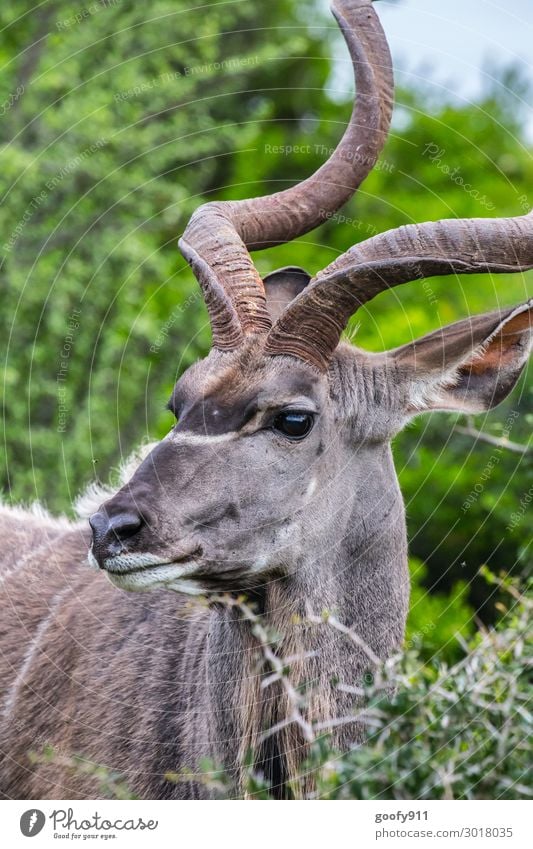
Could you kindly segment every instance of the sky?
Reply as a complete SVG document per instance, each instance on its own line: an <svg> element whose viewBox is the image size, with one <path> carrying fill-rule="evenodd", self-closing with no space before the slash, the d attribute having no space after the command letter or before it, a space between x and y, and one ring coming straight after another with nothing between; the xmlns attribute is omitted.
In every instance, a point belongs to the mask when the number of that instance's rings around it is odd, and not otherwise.
<svg viewBox="0 0 533 849"><path fill-rule="evenodd" d="M393 58L396 84L411 87L422 81L431 85L437 93L464 103L469 103L478 99L491 84L491 70L512 65L519 65L523 74L533 82L533 0L378 0L376 9L385 30ZM343 49L330 84L332 93L338 88L344 92L352 76ZM527 137L533 143L533 104L529 103L525 105ZM325 8L329 7L329 0L322 0ZM402 117L396 109L396 120Z"/></svg>
<svg viewBox="0 0 533 849"><path fill-rule="evenodd" d="M469 99L477 97L483 89L483 79L487 61L501 65L522 62L533 79L533 0L400 0L396 2L381 0L375 6L387 34L392 53L398 81L407 83L418 77L431 78L459 96Z"/></svg>

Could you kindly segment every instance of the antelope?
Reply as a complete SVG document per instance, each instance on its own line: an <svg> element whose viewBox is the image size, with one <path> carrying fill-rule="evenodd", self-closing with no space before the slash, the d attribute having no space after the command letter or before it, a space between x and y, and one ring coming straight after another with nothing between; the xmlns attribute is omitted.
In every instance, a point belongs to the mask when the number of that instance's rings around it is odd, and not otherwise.
<svg viewBox="0 0 533 849"><path fill-rule="evenodd" d="M533 217L449 220L406 225L360 242L313 276L294 266L260 277L249 253L289 241L316 228L350 198L374 166L387 138L393 103L392 63L384 33L370 0L335 0L332 8L351 55L358 94L348 127L332 156L315 174L282 192L247 200L205 203L193 215L178 245L201 287L212 330L212 350L178 379L168 405L177 421L166 437L148 450L117 492L103 491L87 525L17 508L1 508L2 574L1 671L4 697L1 732L0 790L5 798L97 798L99 784L91 769L72 769L71 756L118 771L135 796L150 799L209 797L210 789L196 774L205 758L225 768L236 796L243 792L245 758L250 751L275 796L286 799L301 777L308 744L298 724L290 721L288 697L281 686L265 687L254 628L239 606L219 601L244 595L268 628L282 636L273 649L277 656L297 658L290 670L296 686L309 684L305 720L326 727L331 720L333 743L342 751L365 740L364 722L333 723L336 717L350 716L355 698L336 683L361 681L372 661L384 661L401 648L409 597L405 513L390 451L391 440L412 417L433 410L482 412L500 403L514 387L530 352L533 301L462 320L389 351L371 354L340 339L348 320L363 304L392 287L437 275L520 272L533 268ZM332 629L309 626L308 615L330 610L362 640L344 640ZM47 744L59 757L30 758ZM185 781L169 781L168 772L193 771Z"/></svg>

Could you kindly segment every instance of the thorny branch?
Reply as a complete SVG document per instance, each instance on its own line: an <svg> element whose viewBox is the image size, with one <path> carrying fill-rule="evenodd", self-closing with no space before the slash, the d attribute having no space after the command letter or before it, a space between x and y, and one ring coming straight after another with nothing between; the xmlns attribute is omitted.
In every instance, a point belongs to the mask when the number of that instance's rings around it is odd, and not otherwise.
<svg viewBox="0 0 533 849"><path fill-rule="evenodd" d="M364 708L346 717L330 718L326 721L310 723L304 715L306 704L305 696L296 689L291 682L288 674L292 663L296 660L313 656L315 652L309 652L297 657L279 657L272 648L272 643L276 641L272 634L264 626L260 617L242 597L237 598L223 595L216 598L217 602L229 607L237 608L252 625L252 632L257 639L264 659L272 671L262 682L263 689L275 682L279 681L287 697L290 707L289 716L264 731L260 738L260 743L294 722L299 727L306 742L315 743L317 731L325 731L342 724L357 721L365 721L370 725L375 724L381 715L379 711L372 712ZM347 638L355 645L362 650L372 665L374 674L373 688L380 689L384 684L384 677L382 673L385 664L355 631L342 623L334 616L327 611L319 617L308 612L305 622L314 625L327 625ZM345 685L339 684L339 689L349 690Z"/></svg>
<svg viewBox="0 0 533 849"><path fill-rule="evenodd" d="M246 619L252 626L252 632L258 641L264 658L272 670L272 674L261 683L263 688L269 686L275 681L279 681L288 699L290 707L290 712L286 719L270 727L260 738L261 742L293 722L299 727L306 742L311 743L316 740L312 725L305 718L302 712L304 705L304 698L293 686L287 674L288 659L279 658L271 648L272 636L263 625L261 619L241 597L237 598L222 596L216 600L230 607L237 607Z"/></svg>
<svg viewBox="0 0 533 849"><path fill-rule="evenodd" d="M531 446L518 443L511 441L505 436L499 437L487 433L476 428L471 417L467 418L468 423L466 427L462 426L456 425L455 430L459 433L469 436L477 441L481 441L499 448L523 455L527 454L531 452Z"/></svg>

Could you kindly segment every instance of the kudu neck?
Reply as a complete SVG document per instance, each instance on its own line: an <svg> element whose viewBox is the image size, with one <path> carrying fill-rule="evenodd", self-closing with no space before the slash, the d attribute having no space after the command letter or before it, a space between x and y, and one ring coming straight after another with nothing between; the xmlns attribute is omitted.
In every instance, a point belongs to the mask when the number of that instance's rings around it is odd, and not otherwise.
<svg viewBox="0 0 533 849"><path fill-rule="evenodd" d="M305 544L286 575L274 575L244 595L246 608L252 613L249 618L237 606L228 610L220 607L213 611L212 626L219 624L230 642L233 628L238 628L243 635L254 630L254 619L286 641L291 642L291 635L296 631L306 633L306 620L329 612L345 625L359 630L372 642L375 652L387 656L390 640L390 627L394 618L404 618L408 586L406 529L404 507L393 464L389 445L362 462L366 472L355 483L353 471L346 466L338 479L338 496L334 498L329 494L327 503L318 501L307 527L302 534ZM360 491L350 493L350 487L360 487ZM388 624L382 630L378 624L383 621Z"/></svg>
<svg viewBox="0 0 533 849"><path fill-rule="evenodd" d="M211 613L207 676L213 701L213 726L217 740L230 738L236 742L219 753L228 765L240 763L250 750L260 751L260 762L268 763L272 782L278 781L279 775L296 775L305 753L305 743L293 721L284 724L292 709L280 680L264 685L276 670L271 656L287 661L288 676L295 689L306 692L305 717L326 726L330 720L352 715L355 698L338 687L339 682L358 686L371 665L370 655L385 659L399 649L404 631L409 592L403 503L394 476L388 490L373 501L374 517L363 522L360 499L354 499L350 510L339 510L329 538L323 532L320 545L316 542L288 576L269 581L252 593L247 603L254 615L236 605L218 608ZM333 742L342 748L364 737L364 728L359 722L333 724ZM364 641L370 653L329 623L318 619L327 611ZM258 746L265 728L283 727L276 737ZM236 774L237 785L243 779Z"/></svg>

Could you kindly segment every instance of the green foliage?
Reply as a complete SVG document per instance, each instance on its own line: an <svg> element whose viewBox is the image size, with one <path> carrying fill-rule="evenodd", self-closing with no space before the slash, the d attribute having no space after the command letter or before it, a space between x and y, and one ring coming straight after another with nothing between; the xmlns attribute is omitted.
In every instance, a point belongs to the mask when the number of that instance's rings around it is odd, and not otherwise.
<svg viewBox="0 0 533 849"><path fill-rule="evenodd" d="M301 24L302 4L278 0L263 5L218 3L206 8L162 0L142 5L126 0L91 4L85 17L66 0L42 5L29 16L24 4L17 0L0 10L0 21L5 34L0 102L6 104L0 125L2 152L1 256L2 294L0 333L4 369L3 422L7 452L0 467L0 487L13 501L39 499L53 509L69 510L74 495L96 474L106 480L110 468L144 436L165 433L172 419L163 409L176 375L209 349L210 332L197 285L177 250L177 239L193 210L210 191L230 183L231 161L257 144L263 124L273 116L271 102L298 68L301 85L310 92L323 83L323 49ZM295 116L306 99L289 88L281 99Z"/></svg>
<svg viewBox="0 0 533 849"><path fill-rule="evenodd" d="M102 478L145 437L161 437L172 423L164 405L176 376L209 348L210 332L197 285L175 245L192 210L206 198L237 198L284 188L318 168L338 139L351 108L347 83L333 83L331 54L346 55L339 35L311 0L274 0L268 3L217 3L206 7L162 0L144 5L125 0L95 4L82 20L67 0L43 4L30 15L20 0L1 8L3 73L0 85L2 156L0 341L3 367L3 434L6 451L0 466L0 488L14 502L39 499L54 510L69 510L74 496L96 475ZM315 272L352 244L388 228L420 219L521 213L530 208L533 162L514 91L526 102L527 82L511 67L477 106L445 103L429 87L398 92L394 129L377 168L340 214L295 243L254 255L262 273L286 264L299 264ZM494 619L498 594L477 578L480 564L522 572L530 559L530 458L495 448L456 432L457 416L422 417L396 440L395 453L408 513L411 551L428 569L413 595L412 634L434 621L436 630L423 636L427 652L444 644L472 618L463 596L486 622ZM465 315L524 300L531 274L433 279L386 292L357 315L357 343L374 351L397 345ZM524 380L503 407L475 421L477 427L523 444L529 440L531 383Z"/></svg>
<svg viewBox="0 0 533 849"><path fill-rule="evenodd" d="M464 581L457 581L446 594L429 591L426 587L428 569L425 564L413 557L410 562L411 580L411 600L406 632L406 648L416 647L421 656L430 659L437 653L439 661L456 659L461 652L460 638L471 636L475 632L474 611L468 602L468 583Z"/></svg>
<svg viewBox="0 0 533 849"><path fill-rule="evenodd" d="M429 572L424 582L427 589L448 594L456 581L468 581L470 602L485 621L492 620L498 592L487 593L486 583L479 578L478 567L485 563L498 572L502 567L517 575L527 575L531 561L531 518L529 509L532 456L513 453L502 446L492 446L458 433L455 428L458 417L434 415L430 420L421 420L397 439L395 450L401 485L405 496L411 534L411 551L428 564ZM531 426L525 413L527 398L521 400L518 393L478 424L489 434L500 438L510 422L510 438L526 444Z"/></svg>

